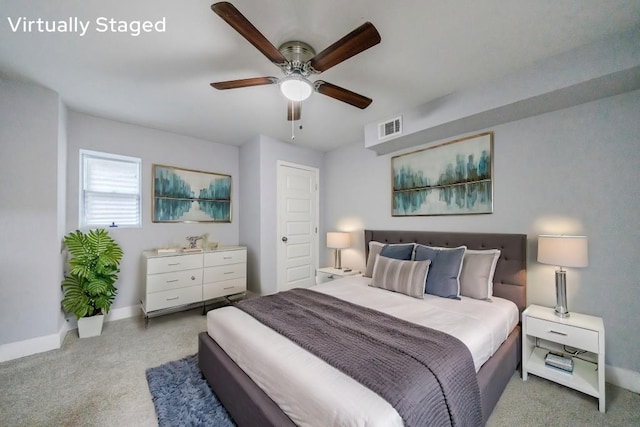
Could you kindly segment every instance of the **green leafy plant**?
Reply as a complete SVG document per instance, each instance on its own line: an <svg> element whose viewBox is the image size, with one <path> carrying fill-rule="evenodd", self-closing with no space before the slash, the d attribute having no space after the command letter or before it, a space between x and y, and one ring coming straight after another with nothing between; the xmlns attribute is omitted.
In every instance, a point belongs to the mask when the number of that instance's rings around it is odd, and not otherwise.
<svg viewBox="0 0 640 427"><path fill-rule="evenodd" d="M70 269L62 283L64 294L62 305L65 311L72 313L78 318L88 317L103 313L107 313L117 293L117 289L114 284L118 278L119 265L123 252L119 245L112 239L104 229L97 229L84 233L79 230L71 232L64 237L64 242L71 257L68 262Z"/></svg>

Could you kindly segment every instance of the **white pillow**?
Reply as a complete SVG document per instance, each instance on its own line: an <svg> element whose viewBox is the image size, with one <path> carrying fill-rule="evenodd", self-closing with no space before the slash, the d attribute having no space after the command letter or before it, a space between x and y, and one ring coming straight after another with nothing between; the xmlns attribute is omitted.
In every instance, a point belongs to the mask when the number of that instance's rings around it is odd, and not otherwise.
<svg viewBox="0 0 640 427"><path fill-rule="evenodd" d="M491 249L489 250L467 250L464 255L460 277L460 295L468 297L483 300L490 300L493 292L493 279L497 262L501 253L499 249Z"/></svg>

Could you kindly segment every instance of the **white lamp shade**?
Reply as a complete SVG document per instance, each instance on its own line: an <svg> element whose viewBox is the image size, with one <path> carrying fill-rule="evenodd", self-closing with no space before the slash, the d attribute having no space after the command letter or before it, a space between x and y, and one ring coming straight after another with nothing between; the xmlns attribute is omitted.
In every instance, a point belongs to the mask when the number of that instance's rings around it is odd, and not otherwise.
<svg viewBox="0 0 640 427"><path fill-rule="evenodd" d="M297 102L305 100L310 97L313 92L313 85L304 77L296 74L292 74L279 80L280 89L284 96L290 100Z"/></svg>
<svg viewBox="0 0 640 427"><path fill-rule="evenodd" d="M538 262L545 264L549 264L561 267L584 267L588 266L588 240L586 236L543 235L538 237L538 254L537 258Z"/></svg>
<svg viewBox="0 0 640 427"><path fill-rule="evenodd" d="M350 234L345 232L327 232L327 247L335 249L344 249L350 247Z"/></svg>

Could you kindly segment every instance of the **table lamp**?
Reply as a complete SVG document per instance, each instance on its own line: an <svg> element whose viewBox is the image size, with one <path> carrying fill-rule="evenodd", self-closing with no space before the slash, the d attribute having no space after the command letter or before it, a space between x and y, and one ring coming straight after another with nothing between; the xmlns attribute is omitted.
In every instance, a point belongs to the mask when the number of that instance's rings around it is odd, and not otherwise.
<svg viewBox="0 0 640 427"><path fill-rule="evenodd" d="M335 254L334 269L342 269L341 264L341 249L349 248L350 244L350 234L345 232L327 232L327 247L330 248L335 249Z"/></svg>
<svg viewBox="0 0 640 427"><path fill-rule="evenodd" d="M544 264L556 265L560 268L555 271L556 301L555 314L562 318L569 317L569 313L567 307L566 284L566 271L563 267L586 267L588 264L588 241L586 236L544 235L538 236L538 246L537 261Z"/></svg>

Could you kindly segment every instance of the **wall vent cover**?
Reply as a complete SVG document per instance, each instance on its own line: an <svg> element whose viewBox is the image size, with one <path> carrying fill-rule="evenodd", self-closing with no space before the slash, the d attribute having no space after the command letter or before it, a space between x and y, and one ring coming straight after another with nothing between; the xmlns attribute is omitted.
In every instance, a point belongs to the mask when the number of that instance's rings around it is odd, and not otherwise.
<svg viewBox="0 0 640 427"><path fill-rule="evenodd" d="M378 139L380 140L388 138L392 136L398 135L402 133L402 117L400 116L388 121L383 122L378 125Z"/></svg>

